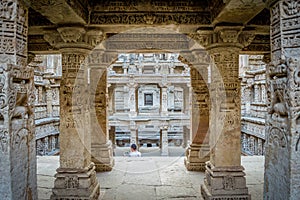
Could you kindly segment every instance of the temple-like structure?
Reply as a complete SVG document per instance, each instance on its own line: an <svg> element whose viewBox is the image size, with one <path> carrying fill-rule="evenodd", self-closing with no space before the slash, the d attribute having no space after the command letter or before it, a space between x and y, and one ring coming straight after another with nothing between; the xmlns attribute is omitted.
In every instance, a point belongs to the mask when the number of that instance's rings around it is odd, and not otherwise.
<svg viewBox="0 0 300 200"><path fill-rule="evenodd" d="M161 155L168 155L168 145L186 146L190 138L190 114L191 90L190 67L178 60L178 54L164 53L159 54L151 53L141 53L139 54L119 54L116 62L109 66L107 76L108 91L110 97L108 106L110 135L116 137L111 139L118 145L123 146L126 144L135 143L141 146L161 146Z"/></svg>
<svg viewBox="0 0 300 200"><path fill-rule="evenodd" d="M297 199L300 195L300 180L299 176L300 162L300 103L299 99L300 91L300 41L300 4L298 0L213 0L209 1L187 0L162 1L148 0L141 1L69 0L46 1L22 0L1 0L0 5L0 188L0 199L37 199L36 171L35 98L34 69L29 64L28 54L61 53L62 73L59 95L60 111L60 165L55 176L55 182L51 199L98 199L101 187L96 176L96 171L111 170L114 164L112 153L112 143L109 138L106 95L107 82L106 75L121 53L157 53L168 52L180 55L180 61L190 67L191 83L195 100L192 104L192 111L199 109L199 112L192 112L190 129L193 140L187 150L185 162L187 169L205 167L205 177L200 191L204 199L250 199L243 167L241 161L241 84L239 76L239 54L264 55L266 67L266 83L267 109L265 121L265 156L264 199ZM252 105L255 110L263 109L258 99ZM254 86L258 92L262 84L257 82ZM146 96L146 104L151 103L151 95Z"/></svg>

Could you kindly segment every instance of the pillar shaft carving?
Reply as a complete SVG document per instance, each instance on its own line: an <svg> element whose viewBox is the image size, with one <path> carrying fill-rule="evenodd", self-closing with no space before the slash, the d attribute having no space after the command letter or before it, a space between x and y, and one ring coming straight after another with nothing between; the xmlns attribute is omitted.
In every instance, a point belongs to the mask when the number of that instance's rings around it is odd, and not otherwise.
<svg viewBox="0 0 300 200"><path fill-rule="evenodd" d="M267 66L267 74L266 87L268 111L266 121L265 167L265 172L264 199L292 199L297 198L300 194L299 188L300 184L299 174L296 170L300 168L300 132L300 104L299 100L300 90L300 63L299 59L300 53L300 46L298 38L300 37L300 26L298 22L300 19L299 8L300 4L299 1L291 1L287 0L271 1L266 2L270 6L271 20L271 61Z"/></svg>
<svg viewBox="0 0 300 200"><path fill-rule="evenodd" d="M163 156L167 156L169 155L168 146L168 126L167 124L163 124L161 128L161 155Z"/></svg>
<svg viewBox="0 0 300 200"><path fill-rule="evenodd" d="M34 123L34 113L33 108L35 96L34 93L33 69L27 66L27 42L28 20L28 9L23 6L19 0L2 0L0 4L0 88L0 156L1 160L0 165L0 199L6 200L13 199L37 199L36 170L36 155L35 146Z"/></svg>
<svg viewBox="0 0 300 200"><path fill-rule="evenodd" d="M211 99L210 132L210 142L211 149L210 160L206 165L206 177L204 183L201 187L201 192L204 199L229 198L237 198L250 199L246 185L243 169L241 165L241 159L240 140L241 134L240 130L241 124L240 117L241 113L240 90L240 84L238 71L239 65L239 52L244 46L249 44L254 37L254 34L242 33L242 27L216 27L213 34L209 34L209 41L206 46L210 54L212 63L211 70L210 99Z"/></svg>
<svg viewBox="0 0 300 200"><path fill-rule="evenodd" d="M98 199L100 191L100 187L96 177L95 166L91 161L91 128L90 105L90 92L88 83L87 56L89 52L87 48L81 45L82 31L78 36L76 27L73 32L68 28L59 28L60 35L59 36L61 40L57 43L51 43L58 46L62 54L62 78L60 90L60 166L57 170L57 172L51 199L61 199L63 198L70 199L79 197L85 199Z"/></svg>

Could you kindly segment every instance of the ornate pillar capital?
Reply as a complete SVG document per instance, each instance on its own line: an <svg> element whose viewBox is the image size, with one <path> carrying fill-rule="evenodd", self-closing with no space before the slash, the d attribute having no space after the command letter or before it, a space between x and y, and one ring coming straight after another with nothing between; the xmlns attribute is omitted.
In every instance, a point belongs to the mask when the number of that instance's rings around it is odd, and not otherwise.
<svg viewBox="0 0 300 200"><path fill-rule="evenodd" d="M216 48L226 48L230 47L230 48L234 47L240 49L249 45L253 40L256 34L252 31L243 31L243 27L241 26L218 26L211 30L198 30L194 33L190 34L190 37L194 39L201 45L208 50L210 50ZM236 51L236 49L233 50Z"/></svg>
<svg viewBox="0 0 300 200"><path fill-rule="evenodd" d="M59 49L72 48L77 49L81 49L92 50L96 46L102 42L104 38L103 33L100 29L88 29L82 26L77 26L79 27L60 27L55 30L46 31L44 34L44 38L50 45Z"/></svg>

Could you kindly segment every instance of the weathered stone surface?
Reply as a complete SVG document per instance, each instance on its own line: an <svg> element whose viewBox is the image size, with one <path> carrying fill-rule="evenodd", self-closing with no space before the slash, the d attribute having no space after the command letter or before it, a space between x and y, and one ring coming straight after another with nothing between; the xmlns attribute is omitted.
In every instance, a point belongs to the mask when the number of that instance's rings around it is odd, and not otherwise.
<svg viewBox="0 0 300 200"><path fill-rule="evenodd" d="M27 42L28 20L28 11L20 1L14 0L5 0L0 3L1 10L0 17L0 95L1 102L0 111L0 194L0 199L6 200L13 199L37 199L36 180L35 134L34 131L34 113L33 109L34 101L34 95L33 68L27 67Z"/></svg>
<svg viewBox="0 0 300 200"><path fill-rule="evenodd" d="M224 26L215 27L214 32L199 32L203 37L210 38L217 36L217 40L209 40L204 44L209 51L212 60L210 92L211 103L210 122L210 144L211 148L210 157L210 161L206 163L206 175L204 183L201 187L201 192L204 199L215 199L222 198L226 199L235 198L241 198L250 199L246 185L243 169L241 165L240 133L240 83L238 75L239 52L243 46L248 45L253 38L253 34L241 33L241 27L236 26L232 27Z"/></svg>
<svg viewBox="0 0 300 200"><path fill-rule="evenodd" d="M146 196L152 199L202 199L199 189L199 185L203 182L204 173L187 171L183 163L184 157L177 158L171 157L151 157L134 159L126 157L115 157L115 168L110 172L102 172L97 174L98 179L101 184L100 199L106 200L119 198L123 197L137 199L142 199ZM245 168L248 188L252 199L262 199L263 195L263 190L264 156L242 156L242 163ZM55 170L59 164L59 157L52 156L46 157L38 157L38 177L42 175L44 182L38 182L39 199L49 199L50 197L49 192L52 188L44 188L41 186L53 185L54 181L53 175L55 174ZM143 172L143 168L147 171L144 174ZM46 178L48 178L48 183L46 183ZM40 194L44 192L42 196Z"/></svg>
<svg viewBox="0 0 300 200"><path fill-rule="evenodd" d="M96 177L95 167L91 160L91 129L89 97L87 72L86 59L88 51L86 49L78 48L82 46L80 45L72 49L66 47L73 47L82 35L80 33L77 38L78 29L74 29L74 33L68 34L70 30L68 29L66 34L65 29L61 31L59 44L62 54L62 80L60 90L60 115L61 119L60 124L60 166L57 170L55 182L51 199L59 199L64 198L71 199L75 198L90 199L98 199L100 191L100 187Z"/></svg>
<svg viewBox="0 0 300 200"><path fill-rule="evenodd" d="M90 102L91 132L91 146L92 160L95 164L96 168L96 171L111 171L114 165L113 152L113 148L112 143L109 139L109 136L107 128L108 104L107 106L107 74L105 70L97 68L91 68L90 71L90 93L91 97Z"/></svg>
<svg viewBox="0 0 300 200"><path fill-rule="evenodd" d="M58 55L36 55L28 65L34 68L35 98L34 105L35 103L34 113L35 111L35 126L36 148L36 155L51 155L59 153L59 107L60 109L59 100L59 91L61 76L61 56L57 54Z"/></svg>
<svg viewBox="0 0 300 200"><path fill-rule="evenodd" d="M267 112L267 107L266 78L265 74L266 70L266 65L263 61L263 55L241 55L240 58L240 77L242 78L241 87L241 114L242 116L241 121L242 143L242 153L249 155L264 155L265 135L265 119Z"/></svg>
<svg viewBox="0 0 300 200"><path fill-rule="evenodd" d="M266 143L265 176L264 199L297 199L300 195L300 185L299 170L300 166L299 139L300 116L299 110L300 106L299 101L299 74L300 64L299 60L300 50L300 45L299 41L294 39L299 37L299 23L294 23L300 20L299 12L295 11L299 9L299 1L294 1L283 0L279 1L269 1L271 17L271 61L267 66L267 94L268 112L266 120Z"/></svg>

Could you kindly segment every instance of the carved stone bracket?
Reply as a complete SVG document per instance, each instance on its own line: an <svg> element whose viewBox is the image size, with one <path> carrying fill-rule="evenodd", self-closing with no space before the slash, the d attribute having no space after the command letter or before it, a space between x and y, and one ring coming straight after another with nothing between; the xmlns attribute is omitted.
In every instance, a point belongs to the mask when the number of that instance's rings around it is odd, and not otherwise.
<svg viewBox="0 0 300 200"><path fill-rule="evenodd" d="M191 33L189 36L193 39L195 39L198 43L204 47L204 48L209 49L217 47L227 47L234 46L239 48L243 48L251 44L251 43L255 37L255 36L254 32L248 31L242 31L243 27L239 26L229 27L223 26L219 26L212 30L197 30L196 33Z"/></svg>
<svg viewBox="0 0 300 200"><path fill-rule="evenodd" d="M97 45L101 43L104 38L102 30L94 29L89 30L84 27L60 27L55 30L48 31L44 33L44 39L52 46L59 49L66 48L75 48L91 50Z"/></svg>

